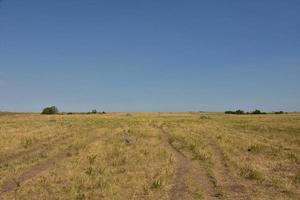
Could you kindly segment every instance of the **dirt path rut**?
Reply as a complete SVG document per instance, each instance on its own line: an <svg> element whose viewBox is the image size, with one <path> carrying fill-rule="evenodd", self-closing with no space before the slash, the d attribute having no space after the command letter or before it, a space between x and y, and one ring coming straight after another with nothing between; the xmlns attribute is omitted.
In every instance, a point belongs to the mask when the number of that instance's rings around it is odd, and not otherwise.
<svg viewBox="0 0 300 200"><path fill-rule="evenodd" d="M186 175L188 175L193 178L193 179L197 184L200 188L201 191L204 198L208 200L214 200L219 199L216 195L216 191L214 186L210 179L207 175L206 170L197 165L195 165L186 157L169 143L169 139L168 134L164 129L160 128L159 129L162 134L162 138L166 147L173 153L177 160L177 167L175 177L174 184L170 191L170 199L173 200L182 200L187 198L185 198L188 194L188 187L185 180Z"/></svg>
<svg viewBox="0 0 300 200"><path fill-rule="evenodd" d="M223 152L219 145L214 141L210 140L209 145L213 155L212 160L213 164L213 170L216 177L218 181L218 186L219 186L224 189L225 194L224 198L227 199L251 200L249 193L249 191L247 190L245 185L241 184L239 180L232 174L230 170L226 164Z"/></svg>
<svg viewBox="0 0 300 200"><path fill-rule="evenodd" d="M11 163L27 155L41 151L41 153L47 151L47 148L54 144L59 144L64 142L74 136L71 134L69 135L64 136L56 138L55 138L49 142L45 141L41 144L39 144L35 145L30 148L23 151L19 152L15 154L11 154L0 160L0 165Z"/></svg>
<svg viewBox="0 0 300 200"><path fill-rule="evenodd" d="M55 164L67 157L68 153L73 150L74 150L75 147L72 145L66 149L47 160L41 163L37 164L23 172L23 173L13 179L8 180L4 182L0 189L0 200L2 195L8 192L15 190L18 186L18 185L22 185L22 183L37 176L38 175L43 172L50 169L55 166ZM91 137L76 146L76 148L82 148L83 147L101 138L100 136L94 136L96 137Z"/></svg>

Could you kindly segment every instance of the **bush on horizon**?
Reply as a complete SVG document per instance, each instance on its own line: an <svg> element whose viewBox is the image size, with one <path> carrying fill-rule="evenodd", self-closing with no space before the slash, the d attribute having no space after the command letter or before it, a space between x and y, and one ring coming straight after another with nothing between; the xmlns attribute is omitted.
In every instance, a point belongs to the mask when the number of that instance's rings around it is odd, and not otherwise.
<svg viewBox="0 0 300 200"><path fill-rule="evenodd" d="M52 107L48 107L44 108L41 114L57 114L59 112L56 106L50 106Z"/></svg>
<svg viewBox="0 0 300 200"><path fill-rule="evenodd" d="M240 110L232 111L225 111L225 114L245 114L245 112L244 111L239 109Z"/></svg>
<svg viewBox="0 0 300 200"><path fill-rule="evenodd" d="M266 114L266 112L261 112L261 111L257 109L253 111L249 114Z"/></svg>
<svg viewBox="0 0 300 200"><path fill-rule="evenodd" d="M246 114L268 114L265 112L263 112L257 109L251 112L246 112L246 113L242 110L238 109L240 110L232 111L225 111L225 114L237 114L241 115Z"/></svg>

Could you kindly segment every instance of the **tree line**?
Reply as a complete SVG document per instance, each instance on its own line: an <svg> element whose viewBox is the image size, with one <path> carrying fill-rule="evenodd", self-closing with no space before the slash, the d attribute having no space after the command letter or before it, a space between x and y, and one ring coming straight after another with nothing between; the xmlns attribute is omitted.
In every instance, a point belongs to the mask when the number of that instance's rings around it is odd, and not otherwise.
<svg viewBox="0 0 300 200"><path fill-rule="evenodd" d="M46 115L54 114L58 114L59 112L58 108L55 106L49 106L51 107L47 107L42 110L41 114L48 114ZM87 112L84 114L106 114L106 112L102 111L103 112L99 112L95 109L91 110L93 111ZM72 112L67 112L69 113L65 113L68 114L75 114Z"/></svg>
<svg viewBox="0 0 300 200"><path fill-rule="evenodd" d="M266 112L262 112L262 111L257 109L253 111L249 112L245 112L245 111L239 109L239 110L234 111L230 111L229 109L229 111L225 111L225 114L236 114L240 115L247 114L267 114ZM284 114L284 112L282 111L278 111L274 112L274 114Z"/></svg>

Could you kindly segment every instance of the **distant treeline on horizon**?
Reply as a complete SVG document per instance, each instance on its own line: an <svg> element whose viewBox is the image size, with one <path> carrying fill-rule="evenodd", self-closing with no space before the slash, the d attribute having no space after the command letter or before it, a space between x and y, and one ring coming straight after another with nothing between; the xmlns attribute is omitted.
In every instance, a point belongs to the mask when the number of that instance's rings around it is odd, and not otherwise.
<svg viewBox="0 0 300 200"><path fill-rule="evenodd" d="M100 112L95 109L92 110L87 112L60 112L56 106L48 106L50 107L45 107L40 114L65 114L69 115L74 114L106 114L106 112L104 111L100 111ZM243 111L245 110L237 109L239 110L231 111L233 110L228 110L223 113L227 114L246 115L251 114L255 115L256 114L277 114L294 113L298 113L297 111L291 112L278 111L268 112L264 112L260 110L257 109L253 111L247 112ZM12 114L37 113L35 112L17 112L1 111L0 109L0 113L1 115L6 114ZM200 113L207 113L211 111L198 111L199 114ZM189 111L186 112L193 113L197 113L198 112ZM160 113L165 113L163 112L157 112ZM166 112L169 113L171 112ZM127 111L126 113L128 113Z"/></svg>
<svg viewBox="0 0 300 200"><path fill-rule="evenodd" d="M249 112L245 112L245 111L239 109L239 110L234 111L230 111L229 109L229 111L225 111L225 114L237 114L241 115L246 114L267 114L267 112L263 112L257 109L253 111ZM283 114L286 112L282 111L275 111L277 112L272 112L270 113L277 114Z"/></svg>

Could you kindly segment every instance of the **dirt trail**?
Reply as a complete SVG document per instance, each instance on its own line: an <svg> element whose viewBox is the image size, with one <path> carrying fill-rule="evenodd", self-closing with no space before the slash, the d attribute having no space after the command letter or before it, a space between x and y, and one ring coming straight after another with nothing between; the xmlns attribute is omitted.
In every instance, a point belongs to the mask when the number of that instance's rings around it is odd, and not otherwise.
<svg viewBox="0 0 300 200"><path fill-rule="evenodd" d="M188 175L193 178L194 181L198 184L205 199L214 200L218 199L218 197L216 197L216 191L214 186L209 177L208 177L205 169L203 169L197 165L195 165L187 158L180 152L176 150L176 148L169 143L168 133L164 130L165 129L159 128L162 133L162 138L166 147L174 154L176 158L178 163L175 176L174 186L171 188L170 193L170 199L173 200L178 200L187 199L184 197L186 197L189 191L188 192L188 187L186 184L185 179L186 175Z"/></svg>
<svg viewBox="0 0 300 200"><path fill-rule="evenodd" d="M0 191L0 195L7 192L11 191L17 188L17 184L20 184L27 180L28 180L34 177L40 173L54 166L54 164L61 160L65 158L67 154L67 149L66 152L63 152L49 159L42 163L36 165L27 170L28 171L23 172L20 176L15 179L6 181L2 186Z"/></svg>
<svg viewBox="0 0 300 200"><path fill-rule="evenodd" d="M218 181L218 186L219 186L224 189L225 194L224 198L229 199L249 200L251 199L249 193L246 189L246 186L245 186L238 181L236 177L232 174L228 167L227 167L222 149L213 141L211 140L209 143L213 155L212 160L213 164L213 170L216 177Z"/></svg>
<svg viewBox="0 0 300 200"><path fill-rule="evenodd" d="M46 149L53 144L59 144L65 141L73 136L72 134L61 137L55 138L49 142L47 143L41 142L43 143L39 144L33 146L29 149L19 152L15 154L11 154L5 157L7 158L0 160L0 165L1 165L14 162L15 161L18 159L30 154L40 151L42 153L48 150Z"/></svg>
<svg viewBox="0 0 300 200"><path fill-rule="evenodd" d="M8 180L1 186L0 191L0 199L3 194L12 191L18 187L18 184L22 185L22 183L26 181L35 177L41 173L52 168L57 163L62 160L67 156L70 151L74 150L74 145L71 145L66 149L47 160L32 167L25 171L20 175L14 179ZM76 148L81 148L101 138L100 136L94 136L96 137L91 137L85 141L77 145L76 144Z"/></svg>

